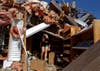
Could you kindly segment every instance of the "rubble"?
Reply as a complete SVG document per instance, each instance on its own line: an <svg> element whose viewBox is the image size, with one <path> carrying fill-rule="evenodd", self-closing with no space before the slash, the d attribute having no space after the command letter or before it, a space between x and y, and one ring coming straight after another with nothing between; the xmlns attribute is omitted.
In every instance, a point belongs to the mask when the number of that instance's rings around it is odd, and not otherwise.
<svg viewBox="0 0 100 71"><path fill-rule="evenodd" d="M41 31L58 38L63 39L61 40L73 39L73 37L92 29L92 22L95 17L90 13L85 11L78 8L77 7L75 1L70 4L71 3L65 3L64 0L63 1L64 4L61 4L61 5L54 0L51 0L50 3L44 2L46 1L32 0L20 0L22 1L16 0L0 0L0 28L1 26L4 30L5 27L10 31L6 33L8 33L7 36L3 37L4 42L6 37L9 41L10 42L5 44L8 49L8 54L10 54L7 59L8 61L11 57L10 56L14 55L13 56L19 60L17 60L15 59L15 65L14 62L14 58L12 57L12 62L9 67L13 69L15 69L19 71L24 70L22 71L27 71L28 69L28 57L26 43L26 39L37 33ZM31 60L31 63L30 61L31 66L30 68L34 70L36 67L36 70L41 71L56 71L56 67L54 65L54 56L52 56L53 60L49 59L51 60L46 66L46 62L41 60ZM21 45L19 46L20 45L13 44L15 45L11 45L10 46L12 40L12 43L13 43L12 39L11 38L10 40L11 34L13 39L14 36L14 40L15 42L18 38L19 40ZM15 21L16 19L24 21L23 22L23 28L16 26L17 22ZM19 53L18 57L12 53L10 52L16 52L15 54ZM21 53L21 49L18 47L23 47L24 51L22 52ZM16 50L15 47L12 51L11 48L11 47L15 46L16 45ZM23 67L21 66L26 62L26 64L24 65L23 66L25 66L27 67ZM0 41L0 45L3 45L3 40L1 43ZM26 55L23 57L21 57L22 54ZM21 30L17 28L21 28L23 30ZM2 49L2 51L5 51L5 49ZM22 35L23 33L23 38L22 38L21 34ZM15 24L14 26L13 24L14 22ZM17 51L13 51L14 49ZM72 41L71 45L73 43ZM92 31L88 31L90 32ZM2 33L1 31L0 33ZM10 32L10 36L9 34ZM6 60L5 58L4 60ZM25 68L27 69L24 69Z"/></svg>

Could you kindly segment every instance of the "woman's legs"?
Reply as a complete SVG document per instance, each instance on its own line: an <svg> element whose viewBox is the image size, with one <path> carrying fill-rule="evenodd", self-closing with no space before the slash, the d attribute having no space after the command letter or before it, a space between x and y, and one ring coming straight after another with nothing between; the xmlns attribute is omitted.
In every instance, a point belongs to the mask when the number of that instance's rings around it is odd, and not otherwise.
<svg viewBox="0 0 100 71"><path fill-rule="evenodd" d="M48 48L48 46L44 47L45 46L41 47L42 51L41 52L41 59L47 60Z"/></svg>
<svg viewBox="0 0 100 71"><path fill-rule="evenodd" d="M46 48L43 46L41 48L41 59L43 59L43 55L45 51L44 49Z"/></svg>
<svg viewBox="0 0 100 71"><path fill-rule="evenodd" d="M46 46L45 49L45 54L44 57L45 55L45 60L47 60L48 48L48 46Z"/></svg>

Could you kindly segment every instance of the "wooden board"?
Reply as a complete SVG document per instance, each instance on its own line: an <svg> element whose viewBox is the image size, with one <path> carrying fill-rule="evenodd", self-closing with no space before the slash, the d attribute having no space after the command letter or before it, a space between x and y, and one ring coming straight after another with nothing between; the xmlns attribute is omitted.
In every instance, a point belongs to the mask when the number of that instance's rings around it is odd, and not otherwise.
<svg viewBox="0 0 100 71"><path fill-rule="evenodd" d="M92 61L86 66L81 70L84 71L100 71L100 56L96 58Z"/></svg>
<svg viewBox="0 0 100 71"><path fill-rule="evenodd" d="M55 53L54 52L50 52L49 55L49 64L54 64Z"/></svg>
<svg viewBox="0 0 100 71"><path fill-rule="evenodd" d="M71 29L71 36L75 35L77 32L81 30L81 28L76 26L72 26Z"/></svg>
<svg viewBox="0 0 100 71"><path fill-rule="evenodd" d="M0 71L15 71L17 70L13 70L8 68L9 69L0 69Z"/></svg>
<svg viewBox="0 0 100 71"><path fill-rule="evenodd" d="M31 60L30 62L30 66L31 70L42 71L44 71L46 63L45 62L45 61L37 59L35 60Z"/></svg>
<svg viewBox="0 0 100 71"><path fill-rule="evenodd" d="M81 70L85 67L94 60L96 60L94 59L100 56L100 41L98 41L98 42L89 48L81 55L75 60L61 71L83 71ZM96 69L96 68L95 67L95 69Z"/></svg>
<svg viewBox="0 0 100 71"><path fill-rule="evenodd" d="M94 36L94 43L98 41L99 39L100 41L100 20L96 20L96 18L93 22L93 26Z"/></svg>

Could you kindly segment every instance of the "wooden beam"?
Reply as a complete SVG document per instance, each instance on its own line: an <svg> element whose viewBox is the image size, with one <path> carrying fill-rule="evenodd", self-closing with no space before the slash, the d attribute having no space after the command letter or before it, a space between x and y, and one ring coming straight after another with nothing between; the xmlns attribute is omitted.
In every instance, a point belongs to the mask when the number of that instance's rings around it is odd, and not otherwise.
<svg viewBox="0 0 100 71"><path fill-rule="evenodd" d="M92 71L90 66L89 63L90 65L92 61L93 62L92 65L94 65L93 63L95 62L95 59L99 57L100 57L100 41L97 42L86 50L86 51L75 60L70 64L63 69L62 71L83 71L81 70L86 71ZM88 66L89 64L90 69L89 67L89 70L83 70L84 68L88 68L85 66ZM95 71L97 71L99 70L96 70L98 68L96 67L95 67ZM98 64L94 64L96 65ZM100 64L100 61L99 62ZM99 58L99 59L100 59L100 58Z"/></svg>
<svg viewBox="0 0 100 71"><path fill-rule="evenodd" d="M83 71L100 71L100 56L96 58L88 64L81 70Z"/></svg>
<svg viewBox="0 0 100 71"><path fill-rule="evenodd" d="M93 26L94 36L94 43L96 43L99 39L100 41L100 20L96 20L96 18L93 22Z"/></svg>
<svg viewBox="0 0 100 71"><path fill-rule="evenodd" d="M43 32L45 32L51 35L61 39L64 40L67 38L64 38L61 36L57 34L55 34L49 31L43 30Z"/></svg>
<svg viewBox="0 0 100 71"><path fill-rule="evenodd" d="M22 57L23 67L23 71L28 71L28 66L26 52L25 54L24 48L22 52ZM27 12L25 10L25 13L23 14L25 14L23 18L24 23L24 27L22 28L26 28L26 24ZM24 41L23 39L24 42L25 47L26 45L26 31L24 34Z"/></svg>
<svg viewBox="0 0 100 71"><path fill-rule="evenodd" d="M54 62L55 54L54 52L50 52L49 55L49 64L53 64L54 66Z"/></svg>

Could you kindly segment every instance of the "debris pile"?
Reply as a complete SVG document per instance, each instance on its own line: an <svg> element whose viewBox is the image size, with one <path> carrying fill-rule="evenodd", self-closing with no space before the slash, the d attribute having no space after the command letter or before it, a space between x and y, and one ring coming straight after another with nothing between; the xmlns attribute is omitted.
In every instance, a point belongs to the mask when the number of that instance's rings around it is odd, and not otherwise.
<svg viewBox="0 0 100 71"><path fill-rule="evenodd" d="M73 35L82 30L85 28L87 28L91 25L93 20L95 17L90 13L83 10L79 8L78 9L74 0L71 4L69 3L65 3L64 0L62 5L58 3L54 0L51 0L49 5L48 3L44 1L34 0L35 1L28 0L26 3L25 0L23 2L17 1L14 2L13 0L8 0L10 1L2 1L1 4L2 9L8 12L9 12L9 9L13 8L18 9L15 11L19 12L20 11L21 13L25 13L25 12L27 13L26 16L27 17L26 22L27 26L31 26L31 27L37 24L39 24L43 22L47 23L45 24L55 25L55 27L57 31L56 32L52 31L52 29L46 31L50 31L47 33L52 32L54 32L54 34L59 34L57 35L64 37L62 38L66 38ZM74 32L71 33L73 34L69 33L70 30L70 33L73 29L73 28L75 29ZM7 20L4 22L10 23L9 17L7 22ZM12 11L11 9L10 11ZM4 14L6 14L5 12ZM6 16L5 18L7 18Z"/></svg>
<svg viewBox="0 0 100 71"><path fill-rule="evenodd" d="M91 29L92 27L92 22L95 17L90 13L78 8L77 7L75 2L74 0L71 4L69 3L65 3L63 0L63 4L60 4L54 0L51 0L50 3L44 2L46 1L32 0L0 0L0 27L2 27L0 31L0 45L2 45L2 48L4 44L7 45L6 48L7 47L9 43L8 43L5 44L5 39L9 39L9 33L10 33L10 37L12 35L14 39L14 41L18 40L22 42L18 42L22 45L18 46L18 47L23 47L26 53L25 45L22 38L23 37L27 38L36 33L40 31L41 31L45 32L49 34L57 37L64 40L70 38L70 37L83 32L88 29ZM10 64L11 68L15 69L19 71L23 70L22 69L22 65L23 61L22 62L18 62L14 61L16 62ZM7 32L8 33L7 36L3 37L1 36L3 29L5 29L7 28L10 32ZM19 21L23 21L23 25L16 26L16 24L17 24L21 22ZM18 49L16 45L16 49L19 50L19 51L17 52L21 53L21 49L20 48ZM24 34L27 37L23 36L20 36ZM6 50L2 49L1 48L0 50L4 51ZM17 56L19 57L22 55L20 54ZM47 67L53 67L49 65L48 65ZM8 54L9 54L9 50L8 49ZM13 45L12 47L10 46L12 49ZM13 56L16 57L16 56L17 55ZM20 57L19 60L21 59ZM17 22L16 20L17 18ZM13 24L14 22L15 24ZM11 27L11 31L10 29ZM18 29L19 27L20 29ZM21 31L19 30L21 29ZM26 30L26 34L25 32ZM4 41L1 41L2 40Z"/></svg>

